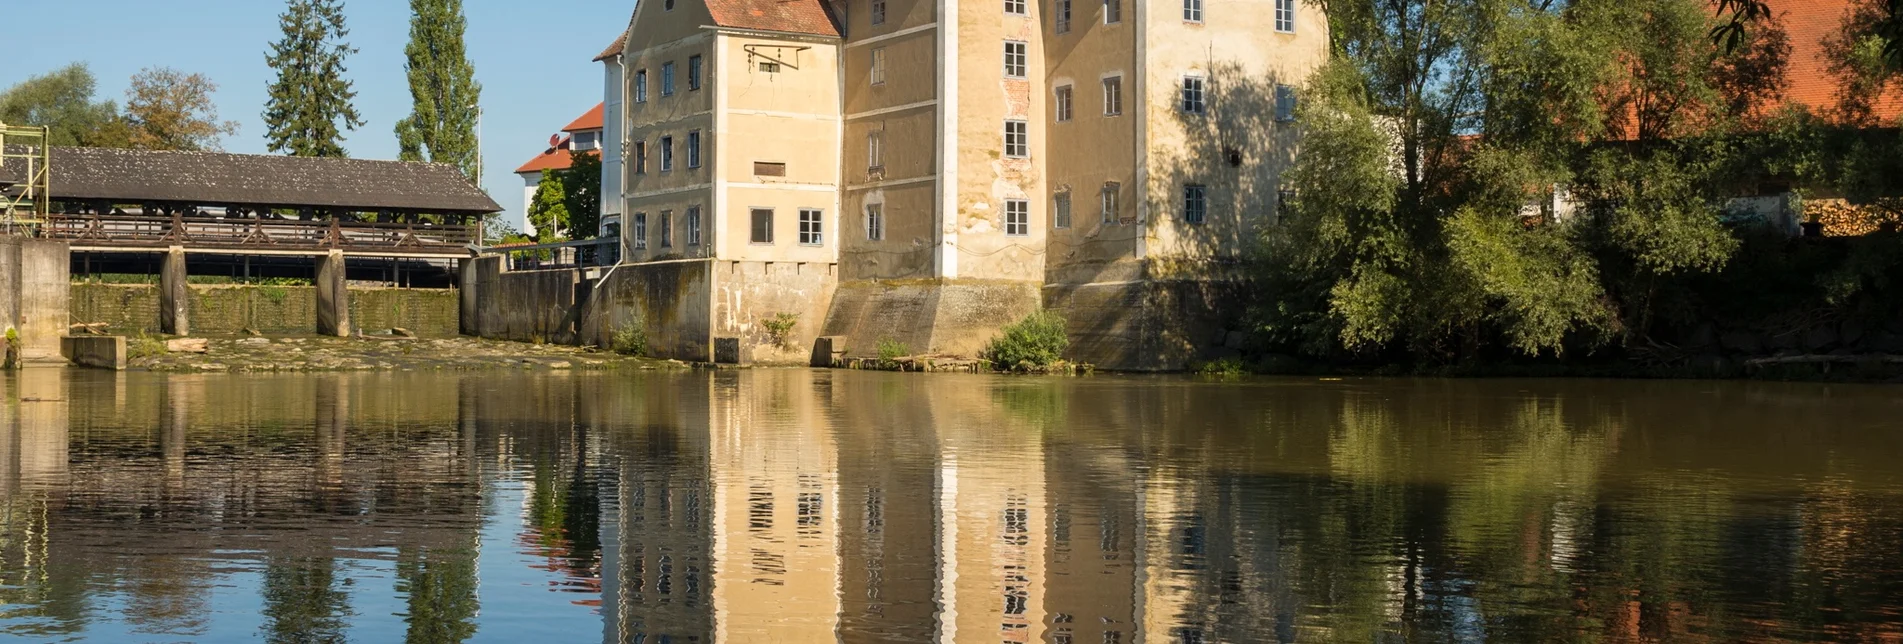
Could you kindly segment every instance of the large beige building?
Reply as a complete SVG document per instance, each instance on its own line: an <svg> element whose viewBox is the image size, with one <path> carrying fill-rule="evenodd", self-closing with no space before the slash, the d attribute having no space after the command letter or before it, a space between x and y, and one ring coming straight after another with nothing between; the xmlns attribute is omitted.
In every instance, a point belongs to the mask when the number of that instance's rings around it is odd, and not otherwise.
<svg viewBox="0 0 1903 644"><path fill-rule="evenodd" d="M684 324L708 327L705 340L662 338L662 346L699 358L717 337L737 337L753 359L794 358L814 335L846 336L853 353L869 352L881 338L902 341L918 352L975 353L1000 327L1040 307L1059 308L1071 321L1075 358L1114 368L1176 368L1223 341L1225 277L1257 227L1274 221L1280 179L1294 152L1296 86L1326 56L1326 23L1316 8L1296 0L832 0L652 0L640 3L628 30L608 101L621 106L622 256L648 285L623 298L652 329ZM791 342L767 342L760 321L782 312L801 316ZM683 315L681 301L657 302L655 278L705 305Z"/></svg>

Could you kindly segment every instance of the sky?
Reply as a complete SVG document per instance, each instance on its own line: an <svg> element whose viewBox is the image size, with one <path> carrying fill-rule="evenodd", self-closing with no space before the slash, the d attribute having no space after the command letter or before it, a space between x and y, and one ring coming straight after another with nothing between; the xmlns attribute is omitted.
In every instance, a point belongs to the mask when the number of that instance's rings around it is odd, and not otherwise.
<svg viewBox="0 0 1903 644"><path fill-rule="evenodd" d="M111 99L123 105L129 78L145 67L170 67L186 73L202 73L220 86L215 97L220 119L239 122L239 132L222 140L226 152L267 154L262 114L273 73L264 61L269 44L282 36L277 20L282 0L0 0L0 59L0 89L78 61L88 63L100 82L95 100ZM466 45L482 90L483 185L518 229L522 228L522 181L511 171L547 148L548 137L603 99L602 66L591 60L622 32L634 7L634 0L466 0ZM358 95L355 103L366 124L349 134L344 146L356 158L395 159L397 152L394 124L409 113L411 100L403 67L409 15L405 0L345 0L350 43L360 50L346 61Z"/></svg>

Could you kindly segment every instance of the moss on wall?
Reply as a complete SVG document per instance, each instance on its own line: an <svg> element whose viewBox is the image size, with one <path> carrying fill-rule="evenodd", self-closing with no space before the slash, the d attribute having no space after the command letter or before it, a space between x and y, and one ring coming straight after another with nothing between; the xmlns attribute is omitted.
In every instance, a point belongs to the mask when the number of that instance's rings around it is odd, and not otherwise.
<svg viewBox="0 0 1903 644"><path fill-rule="evenodd" d="M309 286L226 286L191 285L190 317L193 333L209 335L237 334L251 328L263 333L289 335L314 333L316 321L316 289ZM422 336L455 336L458 330L458 296L454 289L352 289L351 296L352 319L358 327L374 332L400 326ZM71 318L74 323L108 323L114 334L159 333L159 290L156 284L81 284L72 285Z"/></svg>
<svg viewBox="0 0 1903 644"><path fill-rule="evenodd" d="M403 328L420 336L443 337L459 335L459 292L452 289L352 289L350 293L351 319L354 325L369 332L375 332L395 328Z"/></svg>

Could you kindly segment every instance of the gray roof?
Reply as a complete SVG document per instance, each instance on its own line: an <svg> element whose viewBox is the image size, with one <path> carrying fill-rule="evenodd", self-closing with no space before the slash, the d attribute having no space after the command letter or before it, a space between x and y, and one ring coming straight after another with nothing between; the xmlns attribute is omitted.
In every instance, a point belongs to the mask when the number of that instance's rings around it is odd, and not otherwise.
<svg viewBox="0 0 1903 644"><path fill-rule="evenodd" d="M386 210L449 214L487 214L503 209L452 165L370 160L96 148L56 147L52 151L51 193L55 199L106 200L123 203L154 201L187 202L201 205L302 206L370 211ZM0 169L0 176L19 175L19 168Z"/></svg>

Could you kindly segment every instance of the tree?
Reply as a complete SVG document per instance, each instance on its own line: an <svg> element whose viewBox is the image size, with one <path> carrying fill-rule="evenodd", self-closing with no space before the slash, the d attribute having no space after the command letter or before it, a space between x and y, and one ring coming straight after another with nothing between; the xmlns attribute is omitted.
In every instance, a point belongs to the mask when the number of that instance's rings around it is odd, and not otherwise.
<svg viewBox="0 0 1903 644"><path fill-rule="evenodd" d="M265 62L277 72L277 79L268 87L269 97L263 117L267 127L268 149L294 156L324 157L348 156L342 145L343 133L365 124L351 102L356 95L352 82L345 78L344 58L358 51L343 41L348 35L341 0L288 0L286 11L279 16L284 38L272 44Z"/></svg>
<svg viewBox="0 0 1903 644"><path fill-rule="evenodd" d="M553 241L561 237L564 232L570 228L570 212L567 207L566 187L563 182L563 174L557 171L544 169L525 220L534 230L533 236L538 241Z"/></svg>
<svg viewBox="0 0 1903 644"><path fill-rule="evenodd" d="M123 137L110 136L117 130L113 125L119 118L117 105L110 101L93 102L97 80L84 63L75 63L51 73L30 78L0 93L0 122L16 125L44 126L49 128L50 145L62 146L125 147Z"/></svg>
<svg viewBox="0 0 1903 644"><path fill-rule="evenodd" d="M408 79L413 102L413 112L396 124L400 159L408 161L426 161L456 165L468 176L476 179L478 154L475 127L478 115L481 86L475 81L473 66L467 58L464 43L466 24L461 0L410 0L412 13L410 41L405 50Z"/></svg>
<svg viewBox="0 0 1903 644"><path fill-rule="evenodd" d="M202 74L184 74L176 70L161 67L145 69L133 77L127 95L125 122L131 147L154 150L221 151L221 136L235 134L239 125L232 121L219 121L212 95L218 87Z"/></svg>
<svg viewBox="0 0 1903 644"><path fill-rule="evenodd" d="M566 193L564 203L569 222L567 227L569 236L575 239L587 239L597 236L600 222L602 162L598 151L570 150L571 163L569 168L560 171L558 175Z"/></svg>

